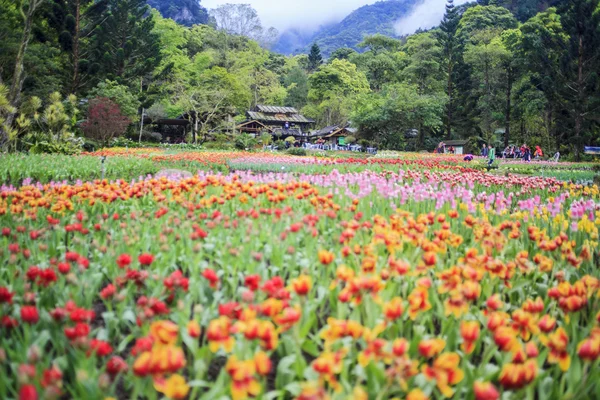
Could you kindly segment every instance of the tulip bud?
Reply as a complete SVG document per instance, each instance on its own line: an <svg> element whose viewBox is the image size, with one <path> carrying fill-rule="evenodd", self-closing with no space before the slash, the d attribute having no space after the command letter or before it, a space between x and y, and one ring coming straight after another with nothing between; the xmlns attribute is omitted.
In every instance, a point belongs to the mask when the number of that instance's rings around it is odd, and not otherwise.
<svg viewBox="0 0 600 400"><path fill-rule="evenodd" d="M49 386L44 390L44 394L43 396L44 400L57 400L62 396L62 392L60 388L56 386Z"/></svg>
<svg viewBox="0 0 600 400"><path fill-rule="evenodd" d="M195 314L199 315L203 313L204 309L202 305L200 304L198 304L194 306L194 314Z"/></svg>
<svg viewBox="0 0 600 400"><path fill-rule="evenodd" d="M201 328L197 321L193 320L187 324L187 329L189 336L193 337L194 338L199 338L201 334Z"/></svg>
<svg viewBox="0 0 600 400"><path fill-rule="evenodd" d="M84 370L79 369L79 370L76 371L76 377L77 381L82 382L87 381L87 380L89 377L88 373Z"/></svg>
<svg viewBox="0 0 600 400"><path fill-rule="evenodd" d="M27 354L28 361L32 364L36 364L40 359L40 350L38 346L34 345L33 345L29 347Z"/></svg>
<svg viewBox="0 0 600 400"><path fill-rule="evenodd" d="M252 303L254 300L254 292L250 290L247 290L242 293L242 301L246 302L247 303Z"/></svg>

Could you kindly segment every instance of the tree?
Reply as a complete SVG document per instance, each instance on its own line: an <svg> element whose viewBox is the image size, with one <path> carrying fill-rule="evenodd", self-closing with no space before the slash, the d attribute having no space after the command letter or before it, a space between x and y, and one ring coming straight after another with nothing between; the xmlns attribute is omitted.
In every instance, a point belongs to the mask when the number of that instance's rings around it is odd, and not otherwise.
<svg viewBox="0 0 600 400"><path fill-rule="evenodd" d="M403 77L409 82L416 85L420 94L425 94L443 91L443 78L441 66L438 60L441 58L441 50L434 36L430 33L423 33L413 35L408 38L404 48L405 53L408 55L408 63L402 73Z"/></svg>
<svg viewBox="0 0 600 400"><path fill-rule="evenodd" d="M445 105L445 96L425 95L420 95L416 85L402 83L384 86L383 91L360 95L352 114L352 122L358 127L361 138L372 140L385 148L402 150L407 131L418 128L431 130L440 128L443 123L442 119ZM423 148L421 143L417 148Z"/></svg>
<svg viewBox="0 0 600 400"><path fill-rule="evenodd" d="M118 104L106 97L96 97L91 100L88 109L88 118L82 125L82 129L87 137L99 141L103 146L107 146L113 138L122 136L126 131L131 122L129 118L122 114Z"/></svg>
<svg viewBox="0 0 600 400"><path fill-rule="evenodd" d="M245 36L258 42L263 48L269 48L273 45L279 34L275 28L271 27L265 29L262 24L257 12L250 4L224 4L210 11L210 15L215 22L218 29L226 32L231 35Z"/></svg>
<svg viewBox="0 0 600 400"><path fill-rule="evenodd" d="M11 83L8 93L7 98L11 106L4 120L4 126L11 127L13 123L16 113L16 107L19 103L25 76L24 65L25 57L32 35L32 30L36 13L40 8L45 0L19 0L16 6L21 17L22 17L23 29L14 64ZM0 147L4 147L9 139L9 131L0 126Z"/></svg>
<svg viewBox="0 0 600 400"><path fill-rule="evenodd" d="M337 49L336 49L330 56L328 61L331 62L336 59L350 60L354 55L359 54L354 49L347 47L341 47Z"/></svg>
<svg viewBox="0 0 600 400"><path fill-rule="evenodd" d="M503 76L503 64L509 56L508 50L504 47L496 30L489 29L477 32L472 39L475 44L467 44L464 57L465 62L471 66L472 74L476 87L472 94L476 95L478 112L477 121L484 139L488 144L496 141L492 139L496 131L504 122L503 94L501 88Z"/></svg>
<svg viewBox="0 0 600 400"><path fill-rule="evenodd" d="M502 31L508 29L514 29L518 27L518 22L510 11L503 7L491 5L489 6L476 6L467 9L462 16L458 25L457 34L461 41L466 42L478 31L493 29L497 31Z"/></svg>
<svg viewBox="0 0 600 400"><path fill-rule="evenodd" d="M137 121L139 117L139 109L141 105L140 101L127 86L121 85L115 81L106 80L101 82L87 94L91 98L107 98L118 105L120 112L133 122Z"/></svg>
<svg viewBox="0 0 600 400"><path fill-rule="evenodd" d="M24 60L28 45L31 39L33 23L36 13L44 2L44 0L20 0L19 4L24 26L20 45L16 56L12 79L12 83L9 92L8 98L11 104L15 106L18 104L24 80ZM10 123L14 115L6 119Z"/></svg>
<svg viewBox="0 0 600 400"><path fill-rule="evenodd" d="M564 79L562 94L570 121L567 125L571 127L573 131L570 142L578 162L581 157L581 151L588 140L592 140L592 132L600 122L600 75L600 0L573 0L563 4L559 9L562 25L565 32L569 37L562 61L559 65Z"/></svg>
<svg viewBox="0 0 600 400"><path fill-rule="evenodd" d="M457 37L457 32L461 17L457 9L454 5L454 0L448 0L444 17L436 34L437 41L442 50L441 64L446 77L445 81L446 83L445 88L448 99L445 116L445 131L448 138L452 137L452 130L454 126L454 116L456 108L455 90L456 82L458 75L455 68L460 64L463 50L463 42Z"/></svg>
<svg viewBox="0 0 600 400"><path fill-rule="evenodd" d="M391 52L398 51L401 46L401 41L379 34L375 34L377 35L368 36L360 43L358 44L357 48L364 48L369 50L375 55L381 52Z"/></svg>
<svg viewBox="0 0 600 400"><path fill-rule="evenodd" d="M354 101L357 96L369 92L369 83L364 73L357 70L356 65L344 60L335 60L330 64L323 65L317 72L310 76L309 81L309 92L308 96L310 103L305 109L309 115L313 116L319 125L341 125L346 124Z"/></svg>
<svg viewBox="0 0 600 400"><path fill-rule="evenodd" d="M297 66L292 68L284 78L284 84L287 90L287 96L285 101L285 105L294 107L300 109L306 105L308 100L308 93L309 89L308 84L308 76L304 70L301 67Z"/></svg>
<svg viewBox="0 0 600 400"><path fill-rule="evenodd" d="M536 120L538 112L543 115L545 128L557 148L561 142L565 140L564 133L558 126L559 116L562 112L562 99L560 87L562 83L562 73L559 66L568 39L555 8L551 8L546 11L535 16L520 27L521 37L518 56L523 62L523 67L526 71L523 82L519 82L520 90L518 95L522 98L518 107L523 119L521 127L522 134L528 121Z"/></svg>
<svg viewBox="0 0 600 400"><path fill-rule="evenodd" d="M139 79L153 73L161 61L159 36L153 32L154 24L154 18L144 0L107 0L108 4L103 23L95 31L93 37L93 57L100 63L101 71L107 79L115 80L122 84L139 86Z"/></svg>
<svg viewBox="0 0 600 400"><path fill-rule="evenodd" d="M235 105L244 100L241 95L244 91L236 77L221 67L214 67L199 74L180 78L173 83L173 97L177 105L188 117L192 125L192 135L194 143L198 143L198 137L201 143L207 140L211 129L215 128L235 112Z"/></svg>
<svg viewBox="0 0 600 400"><path fill-rule="evenodd" d="M520 28L523 35L521 56L525 59L532 86L541 91L546 101L549 129L558 145L563 144L572 150L576 158L580 158L584 144L599 140L594 137L600 118L600 104L598 72L600 68L600 16L598 0L575 0L563 4L558 10L551 8L531 19Z"/></svg>
<svg viewBox="0 0 600 400"><path fill-rule="evenodd" d="M8 99L8 95L9 91L7 87L0 83L0 129L6 136L6 140L3 146L7 145L14 141L16 137L16 133L12 126L7 123L7 115L14 115L17 111L15 107L11 105Z"/></svg>
<svg viewBox="0 0 600 400"><path fill-rule="evenodd" d="M308 58L308 67L311 72L315 71L320 67L323 62L323 60L319 46L316 42L312 45Z"/></svg>
<svg viewBox="0 0 600 400"><path fill-rule="evenodd" d="M57 34L60 47L63 53L67 55L65 62L65 68L64 85L69 93L75 93L88 84L91 78L98 71L98 62L90 63L87 37L97 28L103 18L107 4L107 0L55 0L51 12L47 13L48 24Z"/></svg>

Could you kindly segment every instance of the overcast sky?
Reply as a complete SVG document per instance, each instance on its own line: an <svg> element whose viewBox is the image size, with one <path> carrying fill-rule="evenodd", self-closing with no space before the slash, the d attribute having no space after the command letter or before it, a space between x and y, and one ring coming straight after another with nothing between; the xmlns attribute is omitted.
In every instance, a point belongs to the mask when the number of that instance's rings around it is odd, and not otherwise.
<svg viewBox="0 0 600 400"><path fill-rule="evenodd" d="M201 4L209 10L226 3L244 3L251 4L258 12L264 26L274 26L280 31L290 28L304 27L310 29L315 29L325 23L340 21L352 11L364 5L375 3L378 0L201 0ZM424 0L423 4L417 7L414 14L398 22L397 29L400 34L412 33L420 27L427 28L437 25L443 16L446 0ZM462 4L467 0L455 0L455 4Z"/></svg>

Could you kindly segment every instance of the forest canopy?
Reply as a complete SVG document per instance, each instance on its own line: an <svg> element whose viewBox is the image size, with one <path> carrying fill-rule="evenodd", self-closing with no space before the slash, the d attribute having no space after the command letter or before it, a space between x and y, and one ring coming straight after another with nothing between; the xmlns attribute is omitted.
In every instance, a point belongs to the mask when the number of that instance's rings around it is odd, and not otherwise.
<svg viewBox="0 0 600 400"><path fill-rule="evenodd" d="M310 48L309 54L286 57L268 50L277 32L262 26L250 6L222 8L208 12L185 1L155 2L159 10L152 9L144 0L0 0L0 129L3 149L30 150L33 135L48 135L47 125L24 122L37 116L26 108L37 103L39 112L61 102L68 138L85 136L81 128L92 99L110 99L110 110L116 106L123 117L137 125L146 117L175 118L186 115L196 118L191 141L204 142L221 139L223 134L233 134L233 126L245 118L245 112L258 104L293 106L315 121L314 129L335 125L353 125L360 138L382 148L406 150L432 150L440 140L468 139L473 148L487 142L502 146L525 143L580 157L583 146L600 144L600 6L598 0L560 1L548 8L535 1L519 2L483 1L457 7L449 0L441 26L402 39L379 34L364 37L356 49L342 47L333 50L327 59L316 42ZM192 10L193 20L179 20L182 9ZM235 29L251 16L252 25L249 31ZM125 134L136 138L140 129L132 125ZM76 117L68 112L70 103L77 108Z"/></svg>

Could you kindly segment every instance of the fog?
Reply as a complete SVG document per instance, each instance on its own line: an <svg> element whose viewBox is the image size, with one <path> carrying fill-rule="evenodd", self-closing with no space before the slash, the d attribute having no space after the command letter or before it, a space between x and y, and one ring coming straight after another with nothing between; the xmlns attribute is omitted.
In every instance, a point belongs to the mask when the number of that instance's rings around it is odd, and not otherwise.
<svg viewBox="0 0 600 400"><path fill-rule="evenodd" d="M290 28L302 28L306 30L313 30L326 23L338 21L342 19L355 9L367 4L372 4L377 1L359 0L201 0L201 4L209 10L226 3L236 3L249 4L256 9L261 19L264 26L272 26L281 31Z"/></svg>
<svg viewBox="0 0 600 400"><path fill-rule="evenodd" d="M201 4L209 10L227 3L236 3L249 4L257 10L264 26L268 27L273 26L281 32L289 28L297 28L307 31L315 30L321 25L332 22L338 22L359 7L377 2L377 0L201 0ZM416 8L412 14L398 22L396 26L398 33L402 35L412 33L419 28L429 28L438 24L443 17L446 0L424 0ZM466 3L468 0L455 0L456 5Z"/></svg>
<svg viewBox="0 0 600 400"><path fill-rule="evenodd" d="M418 5L410 15L398 21L395 26L398 35L404 35L411 34L420 28L427 29L437 26L444 17L446 0L424 0L422 4ZM468 0L455 0L454 2L455 6L463 4L468 2Z"/></svg>

